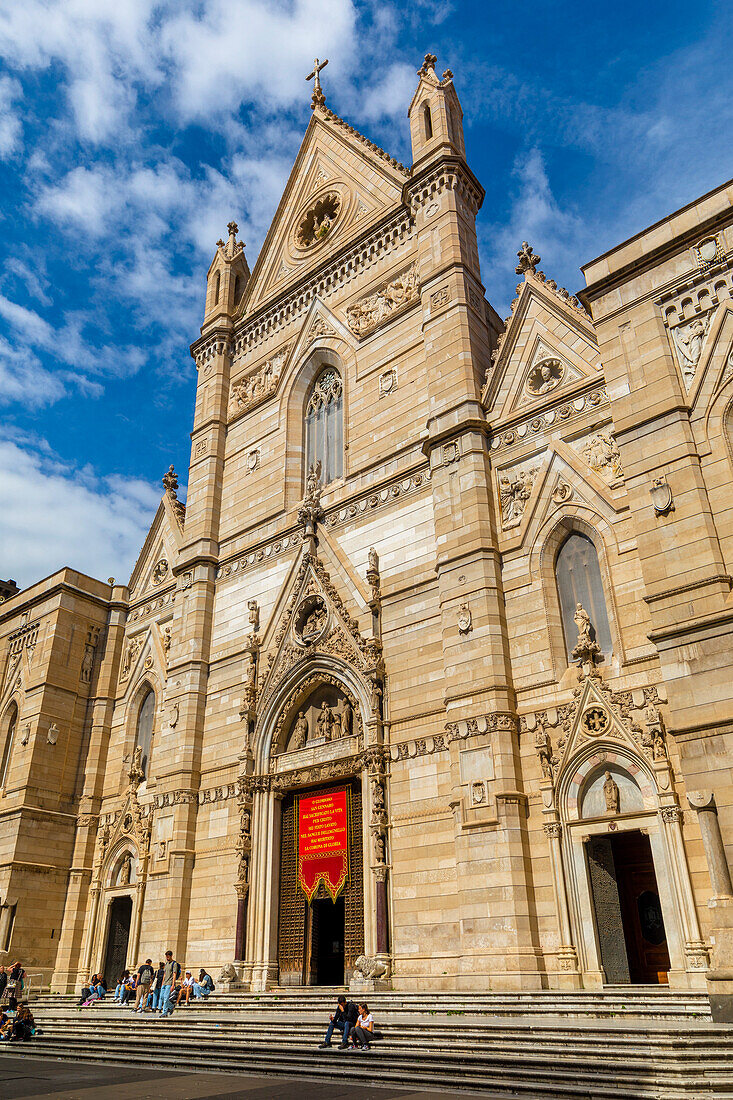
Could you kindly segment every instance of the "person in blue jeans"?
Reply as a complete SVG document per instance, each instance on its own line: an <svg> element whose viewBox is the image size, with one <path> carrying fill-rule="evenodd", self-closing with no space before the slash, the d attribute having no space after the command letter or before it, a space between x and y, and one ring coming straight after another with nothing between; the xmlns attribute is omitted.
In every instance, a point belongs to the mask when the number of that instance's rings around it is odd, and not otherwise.
<svg viewBox="0 0 733 1100"><path fill-rule="evenodd" d="M200 999L205 999L214 990L215 986L212 977L201 967L198 979L194 984L193 989L195 998Z"/></svg>
<svg viewBox="0 0 733 1100"><path fill-rule="evenodd" d="M173 953L169 949L165 954L165 959L164 970L158 1005L161 1017L166 1017L172 1013L174 1005L174 1000L171 995L176 979L180 976L181 968L179 963L173 959Z"/></svg>
<svg viewBox="0 0 733 1100"><path fill-rule="evenodd" d="M326 1033L324 1042L319 1045L319 1049L324 1049L330 1047L333 1033L336 1028L343 1031L341 1046L341 1050L347 1047L350 1028L357 1023L358 1010L355 1004L347 1000L344 995L338 997L336 1012L330 1016L330 1022Z"/></svg>
<svg viewBox="0 0 733 1100"><path fill-rule="evenodd" d="M158 1010L164 973L164 962L159 962L155 977L153 981L151 990L148 995L147 1002L145 1010L154 1012Z"/></svg>

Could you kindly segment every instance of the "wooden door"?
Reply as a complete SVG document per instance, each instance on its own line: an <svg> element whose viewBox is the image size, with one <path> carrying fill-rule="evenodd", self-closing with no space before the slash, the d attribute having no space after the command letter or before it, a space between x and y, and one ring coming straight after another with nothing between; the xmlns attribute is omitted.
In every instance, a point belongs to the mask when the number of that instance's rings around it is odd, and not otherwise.
<svg viewBox="0 0 733 1100"><path fill-rule="evenodd" d="M649 837L638 831L616 834L611 840L617 880L623 927L629 966L631 983L667 984L670 963L655 871Z"/></svg>

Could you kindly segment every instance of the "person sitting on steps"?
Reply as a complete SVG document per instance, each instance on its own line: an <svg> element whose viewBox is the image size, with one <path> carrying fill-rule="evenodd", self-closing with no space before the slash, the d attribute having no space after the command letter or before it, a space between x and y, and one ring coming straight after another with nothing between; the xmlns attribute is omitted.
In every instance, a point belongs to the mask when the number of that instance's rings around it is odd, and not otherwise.
<svg viewBox="0 0 733 1100"><path fill-rule="evenodd" d="M359 1004L359 1016L356 1025L351 1028L350 1035L354 1049L371 1050L370 1041L373 1036L373 1016L370 1012L366 1003Z"/></svg>
<svg viewBox="0 0 733 1100"><path fill-rule="evenodd" d="M319 1045L319 1049L324 1049L330 1047L333 1033L336 1029L343 1030L343 1038L339 1049L346 1049L348 1045L348 1039L351 1028L357 1021L358 1013L357 1006L343 995L338 996L336 1012L330 1016L330 1022L326 1033L324 1042Z"/></svg>
<svg viewBox="0 0 733 1100"><path fill-rule="evenodd" d="M182 1001L187 1005L189 1004L194 986L194 980L190 971L186 971L184 979L182 983L178 994L177 1003L180 1005Z"/></svg>
<svg viewBox="0 0 733 1100"><path fill-rule="evenodd" d="M209 994L215 990L215 984L211 976L201 967L198 979L194 984L193 988L195 998L200 999L205 999Z"/></svg>

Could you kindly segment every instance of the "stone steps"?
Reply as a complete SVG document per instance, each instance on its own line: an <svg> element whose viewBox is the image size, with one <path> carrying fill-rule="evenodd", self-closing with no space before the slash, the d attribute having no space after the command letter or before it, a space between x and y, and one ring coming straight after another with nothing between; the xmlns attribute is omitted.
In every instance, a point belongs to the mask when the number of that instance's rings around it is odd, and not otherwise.
<svg viewBox="0 0 733 1100"><path fill-rule="evenodd" d="M493 1097L525 1097L537 1100L628 1100L632 1096L637 1100L691 1100L706 1096L722 1098L725 1082L730 1083L730 1068L709 1067L693 1069L687 1064L671 1065L668 1056L662 1064L645 1059L639 1064L597 1055L593 1066L572 1057L558 1059L557 1055L481 1053L459 1051L387 1051L385 1046L370 1053L320 1054L292 1046L263 1044L233 1050L231 1043L183 1041L168 1034L164 1043L152 1036L147 1046L127 1035L115 1042L97 1034L80 1046L65 1038L51 1039L41 1036L30 1046L15 1045L8 1049L65 1059L122 1063L164 1068L259 1074L293 1075L338 1084L373 1081L378 1074L379 1083L438 1089L487 1091Z"/></svg>
<svg viewBox="0 0 733 1100"><path fill-rule="evenodd" d="M566 993L554 991L469 995L458 993L421 994L382 992L368 994L367 1000L376 1014L425 1012L426 997L430 1000L431 1010L443 1013L517 1017L545 1015L554 1018L562 1016L575 1018L590 1017L600 1018L619 1017L674 1019L710 1018L709 998L703 993L671 993L667 991L640 992L632 987L622 991ZM280 1010L287 1005L298 1006L298 1012L311 1011L323 1017L331 1011L340 990L281 990L260 994L237 992L217 993L203 1006L205 1010L214 1006L227 1012ZM40 1006L62 1003L72 1004L79 999L73 995L43 995L33 999L33 1003Z"/></svg>
<svg viewBox="0 0 733 1100"><path fill-rule="evenodd" d="M112 1007L110 1002L84 1010L75 1007L74 998L46 997L34 1001L34 1012L42 1033L30 1044L15 1044L10 1050L59 1058L236 1073L290 1075L342 1086L350 1082L370 1082L455 1091L465 1089L489 1093L496 1100L631 1100L691 1100L702 1097L733 1098L733 1028L696 1020L586 1018L570 1021L567 1016L527 1015L520 1019L477 1013L472 999L469 1012L456 1018L446 1006L452 1001L430 996L430 1003L441 1002L435 1012L418 1012L413 999L381 994L368 998L383 1037L369 1054L317 1051L334 998L305 996L302 990L292 995L255 997L218 994L203 1004L177 1009L169 1020ZM293 1018L297 1009L298 1033L293 1037Z"/></svg>

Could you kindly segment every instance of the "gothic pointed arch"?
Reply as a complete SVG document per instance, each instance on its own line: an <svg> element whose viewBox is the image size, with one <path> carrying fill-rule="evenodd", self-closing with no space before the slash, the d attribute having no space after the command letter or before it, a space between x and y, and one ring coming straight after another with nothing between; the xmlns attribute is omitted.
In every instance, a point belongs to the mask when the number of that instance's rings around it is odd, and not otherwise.
<svg viewBox="0 0 733 1100"><path fill-rule="evenodd" d="M5 788L6 782L18 729L19 719L19 705L13 698L5 709L0 724L0 790Z"/></svg>

